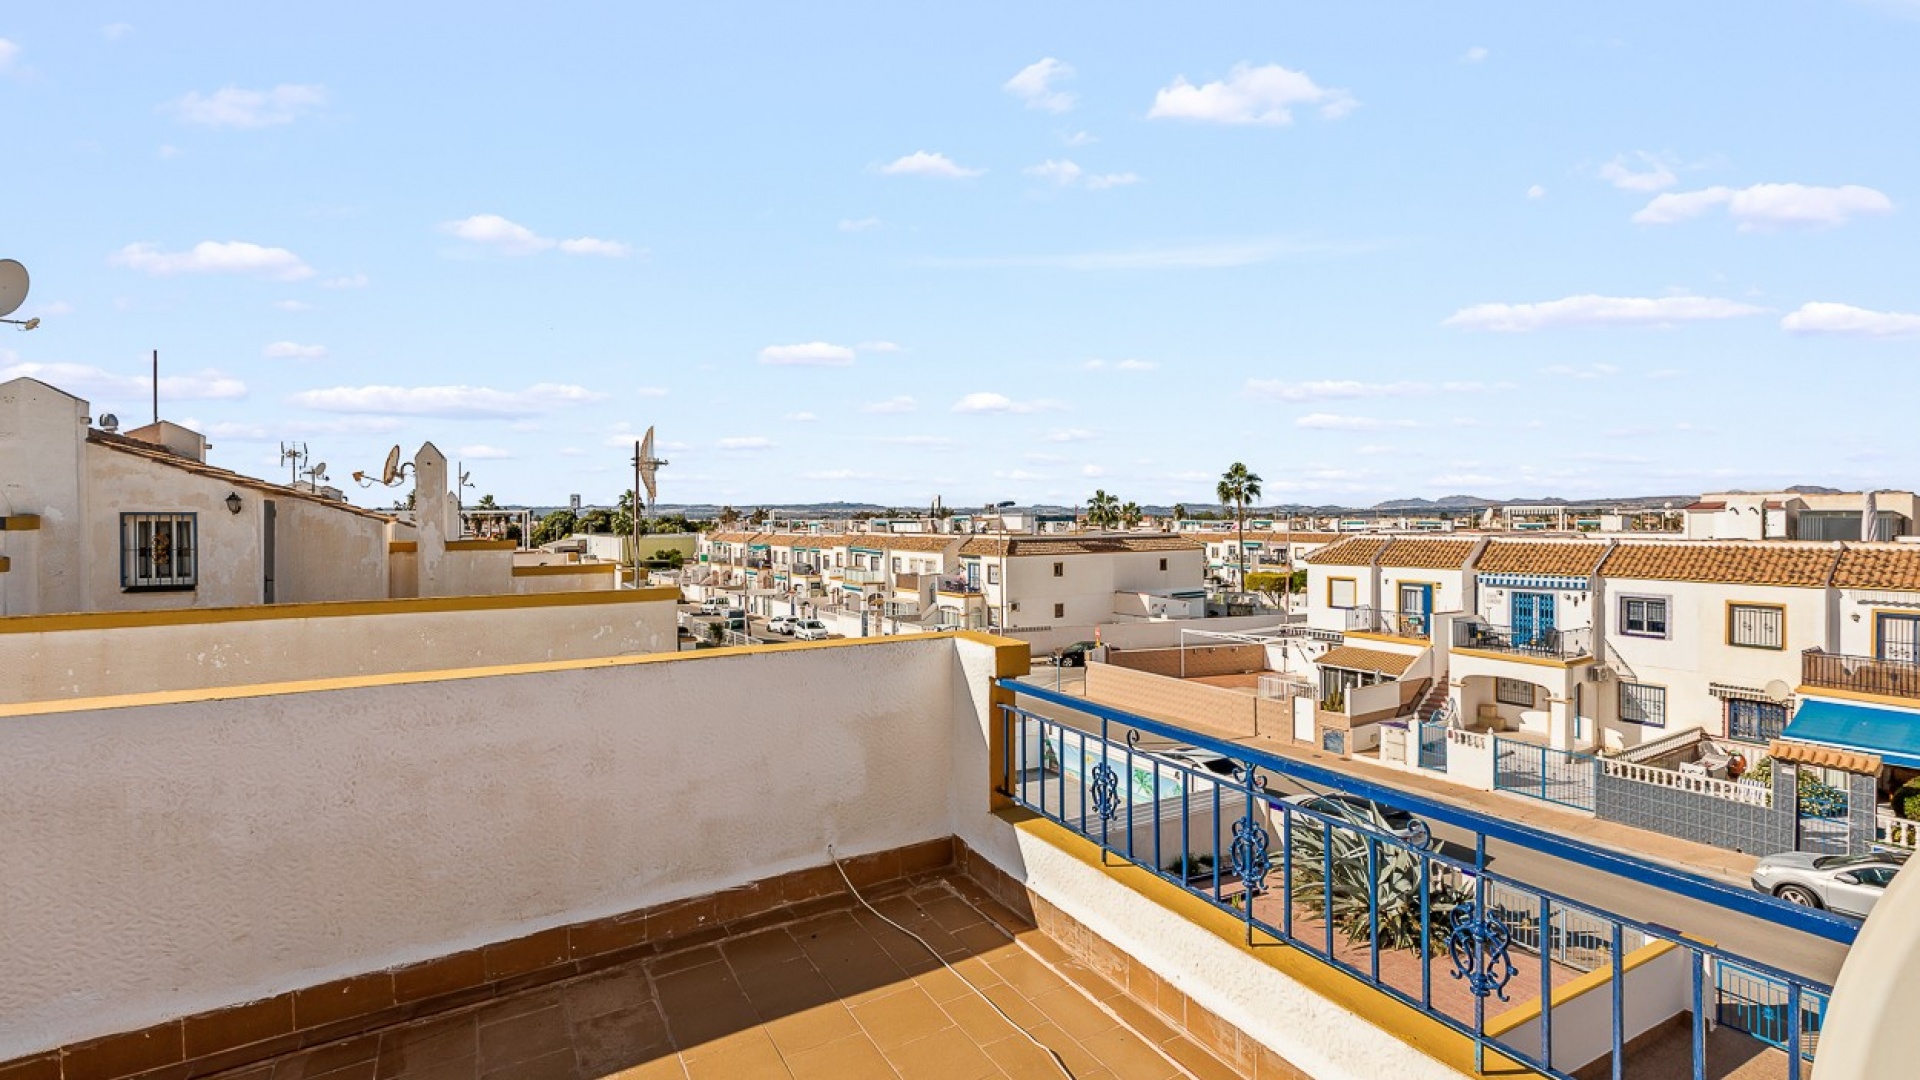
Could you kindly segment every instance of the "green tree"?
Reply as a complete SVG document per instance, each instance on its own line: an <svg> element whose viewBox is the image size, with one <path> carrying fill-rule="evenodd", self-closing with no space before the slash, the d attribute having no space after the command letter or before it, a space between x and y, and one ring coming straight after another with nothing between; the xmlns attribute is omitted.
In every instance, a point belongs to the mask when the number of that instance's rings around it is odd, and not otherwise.
<svg viewBox="0 0 1920 1080"><path fill-rule="evenodd" d="M538 547L573 535L578 529L578 518L571 509L563 508L552 511L541 518L535 527L531 541L532 546Z"/></svg>
<svg viewBox="0 0 1920 1080"><path fill-rule="evenodd" d="M1239 580L1244 583L1246 576L1245 519L1247 506L1261 495L1261 477L1250 471L1242 462L1235 462L1223 475L1216 488L1216 496L1222 504L1232 506L1234 510L1238 539Z"/></svg>
<svg viewBox="0 0 1920 1080"><path fill-rule="evenodd" d="M739 512L730 505L724 505L718 513L717 519L722 528L730 528L738 522L741 516Z"/></svg>
<svg viewBox="0 0 1920 1080"><path fill-rule="evenodd" d="M1112 528L1120 523L1120 503L1116 497L1107 493L1102 489L1097 489L1089 501L1085 516L1088 526L1094 528Z"/></svg>
<svg viewBox="0 0 1920 1080"><path fill-rule="evenodd" d="M499 504L495 501L495 497L491 493L483 495L475 505L476 509L499 509Z"/></svg>
<svg viewBox="0 0 1920 1080"><path fill-rule="evenodd" d="M1187 506L1183 503L1178 503L1172 509L1172 516L1175 522L1187 519L1189 515Z"/></svg>
<svg viewBox="0 0 1920 1080"><path fill-rule="evenodd" d="M579 518L579 531L591 534L604 534L612 532L612 512L604 508L593 508Z"/></svg>
<svg viewBox="0 0 1920 1080"><path fill-rule="evenodd" d="M1291 575L1280 572L1254 572L1246 576L1244 588L1249 591L1259 593L1276 603L1287 591L1291 583Z"/></svg>
<svg viewBox="0 0 1920 1080"><path fill-rule="evenodd" d="M1138 526L1144 516L1144 512L1137 502L1128 501L1119 508L1118 515L1120 523L1123 527L1130 530Z"/></svg>

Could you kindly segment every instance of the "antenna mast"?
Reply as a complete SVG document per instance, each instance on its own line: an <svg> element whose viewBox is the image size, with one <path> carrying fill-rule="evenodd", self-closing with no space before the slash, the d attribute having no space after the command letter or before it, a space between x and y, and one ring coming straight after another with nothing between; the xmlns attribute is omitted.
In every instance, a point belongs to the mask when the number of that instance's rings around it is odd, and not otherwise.
<svg viewBox="0 0 1920 1080"><path fill-rule="evenodd" d="M290 486L298 486L301 467L310 457L305 443L281 442L280 447L280 459L290 467Z"/></svg>
<svg viewBox="0 0 1920 1080"><path fill-rule="evenodd" d="M160 419L158 411L158 353L156 347L151 354L152 388L152 409L153 421L156 425Z"/></svg>

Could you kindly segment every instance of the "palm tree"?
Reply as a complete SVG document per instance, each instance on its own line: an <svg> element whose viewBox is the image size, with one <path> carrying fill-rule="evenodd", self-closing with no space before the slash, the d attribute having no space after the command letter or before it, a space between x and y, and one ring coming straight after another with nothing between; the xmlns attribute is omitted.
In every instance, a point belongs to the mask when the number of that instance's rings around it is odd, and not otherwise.
<svg viewBox="0 0 1920 1080"><path fill-rule="evenodd" d="M1217 497L1222 504L1234 506L1238 537L1239 575L1236 587L1243 588L1246 575L1246 552L1244 539L1245 513L1248 505L1261 494L1261 478L1247 469L1243 463L1235 462L1223 475L1216 488Z"/></svg>
<svg viewBox="0 0 1920 1080"><path fill-rule="evenodd" d="M1087 525L1094 528L1111 528L1120 522L1120 505L1118 499L1098 488L1089 501L1086 516Z"/></svg>
<svg viewBox="0 0 1920 1080"><path fill-rule="evenodd" d="M1128 501L1119 508L1118 514L1120 523L1124 528L1131 530L1138 526L1145 514L1137 502Z"/></svg>
<svg viewBox="0 0 1920 1080"><path fill-rule="evenodd" d="M1188 508L1184 503L1174 504L1172 511L1172 516L1176 524L1181 520L1185 520L1188 516Z"/></svg>

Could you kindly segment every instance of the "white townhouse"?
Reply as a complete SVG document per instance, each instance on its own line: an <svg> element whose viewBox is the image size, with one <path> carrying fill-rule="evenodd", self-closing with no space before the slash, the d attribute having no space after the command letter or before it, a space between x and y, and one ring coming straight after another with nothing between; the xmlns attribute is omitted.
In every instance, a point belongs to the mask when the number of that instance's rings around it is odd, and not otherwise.
<svg viewBox="0 0 1920 1080"><path fill-rule="evenodd" d="M1205 615L1204 547L1192 538L1167 534L1069 534L1056 536L977 536L960 547L961 574L939 592L939 604L958 613L964 625L1011 629L1100 625L1136 619L1201 617Z"/></svg>

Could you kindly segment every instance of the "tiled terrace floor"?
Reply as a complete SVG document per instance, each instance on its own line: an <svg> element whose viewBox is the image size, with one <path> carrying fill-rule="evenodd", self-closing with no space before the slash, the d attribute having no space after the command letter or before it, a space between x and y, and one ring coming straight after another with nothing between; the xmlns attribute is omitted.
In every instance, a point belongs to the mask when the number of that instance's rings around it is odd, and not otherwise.
<svg viewBox="0 0 1920 1080"><path fill-rule="evenodd" d="M1021 1031L1058 1051L1077 1080L1159 1080L1237 1075L998 907L964 879L942 877L873 900L877 908L923 937L1013 1019L1011 1024L911 938L855 907L621 966L222 1075L222 1080L672 1080L763 1078L803 1080L1057 1078L1064 1074ZM1012 922L1020 942L1001 926Z"/></svg>

